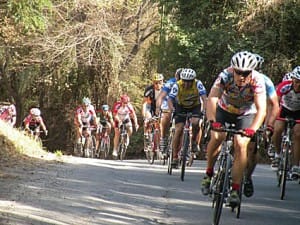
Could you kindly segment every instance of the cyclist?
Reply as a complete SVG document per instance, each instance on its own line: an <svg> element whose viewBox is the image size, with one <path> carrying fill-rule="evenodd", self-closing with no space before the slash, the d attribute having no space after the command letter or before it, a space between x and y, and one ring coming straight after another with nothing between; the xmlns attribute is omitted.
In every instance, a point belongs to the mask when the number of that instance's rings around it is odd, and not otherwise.
<svg viewBox="0 0 300 225"><path fill-rule="evenodd" d="M136 114L134 109L131 103L130 104L130 99L128 95L124 94L125 95L121 95L120 100L115 103L112 110L114 119L114 144L113 151L112 155L116 157L118 156L118 149L120 133L120 129L119 129L121 124L124 124L126 127L128 135L127 145L127 147L129 143L129 139L132 134L133 130L132 129L132 122L133 120L134 124L136 131L137 131L139 127Z"/></svg>
<svg viewBox="0 0 300 225"><path fill-rule="evenodd" d="M16 122L16 108L14 104L9 102L3 102L0 109L0 119L4 121L13 127L15 126Z"/></svg>
<svg viewBox="0 0 300 225"><path fill-rule="evenodd" d="M81 139L83 132L87 130L86 128L92 125L93 126L96 128L97 126L97 120L95 110L91 103L90 99L86 97L85 96L82 100L82 104L78 107L77 108L75 114L74 122L76 129L76 137L77 143L81 144ZM90 134L90 131L88 131L88 134Z"/></svg>
<svg viewBox="0 0 300 225"><path fill-rule="evenodd" d="M172 144L173 154L174 155L172 165L177 168L179 160L178 158L178 154L180 150L180 144L184 126L185 120L186 118L183 116L179 114L191 112L193 113L191 122L193 127L192 130L192 151L199 151L199 147L196 142L197 136L199 132L199 120L201 116L201 99L203 100L204 104L204 109L206 102L206 90L204 86L201 81L196 79L196 73L193 69L185 68L180 73L181 80L177 81L173 86L170 92L168 101L170 110L174 110L174 102L177 98L175 105L175 130L174 139Z"/></svg>
<svg viewBox="0 0 300 225"><path fill-rule="evenodd" d="M231 66L221 72L215 81L209 95L207 105L207 109L206 113L208 121L211 121L211 126L215 129L223 125L227 122L235 125L235 129L243 130L245 135L234 135L234 159L232 169L232 190L228 200L230 205L235 206L240 203L239 192L240 186L247 163L247 146L251 138L263 122L266 114L266 98L265 83L262 75L255 70L257 63L256 57L252 53L245 51L235 53L231 60ZM213 170L215 160L222 143L225 139L226 135L225 133L216 132L212 130L210 140L207 147L207 164L206 175L202 181L202 193L206 196L209 192L210 181L213 175L214 169Z"/></svg>
<svg viewBox="0 0 300 225"><path fill-rule="evenodd" d="M161 132L160 149L163 153L165 153L167 142L167 132L170 125L171 118L172 114L172 112L169 108L168 103L168 95L170 92L173 85L179 80L180 80L180 74L183 68L176 69L175 76L169 79L163 86L159 95L156 100L156 110L155 114L158 115L161 113L161 121L160 132Z"/></svg>
<svg viewBox="0 0 300 225"><path fill-rule="evenodd" d="M163 75L159 73L155 73L152 78L152 82L154 82L149 86L147 86L144 92L144 98L142 108L142 113L144 120L144 138L146 139L150 138L148 136L149 124L149 120L155 114L156 110L156 100L160 92L163 85L164 77Z"/></svg>
<svg viewBox="0 0 300 225"><path fill-rule="evenodd" d="M41 115L41 113L40 109L36 108L31 108L29 114L24 118L23 122L24 130L29 131L27 132L33 133L36 135L34 136L39 136L40 132L40 129L41 127L44 132L45 136L47 136L48 132L45 124Z"/></svg>
<svg viewBox="0 0 300 225"><path fill-rule="evenodd" d="M274 126L275 120L279 112L279 108L278 99L274 85L270 78L263 74L263 75L265 82L266 91L267 99L267 114L264 123L265 128L266 126L266 136L271 137L274 129ZM252 175L256 166L257 162L257 154L256 143L254 138L252 138L248 146L248 163L245 175L244 188L244 194L246 197L250 197L253 195L254 189L252 179ZM254 54L255 55L258 62L256 69L259 71L261 71L264 60L260 55Z"/></svg>
<svg viewBox="0 0 300 225"><path fill-rule="evenodd" d="M294 68L292 75L292 80L282 82L278 85L276 90L280 100L280 109L279 118L283 118L290 117L296 120L300 120L300 65ZM300 123L296 123L293 129L293 135L292 139L293 145L292 176L299 176L300 172L299 164L300 156ZM278 167L281 141L281 136L283 131L285 127L285 122L280 120L276 120L274 128L274 132L272 137L272 141L274 145L275 149L275 157L272 163L272 167L274 168Z"/></svg>
<svg viewBox="0 0 300 225"><path fill-rule="evenodd" d="M112 126L113 128L114 122L112 112L109 107L109 105L105 104L103 105L102 105L100 110L97 111L97 119L98 129L96 137L97 137L96 149L98 149L98 147L100 139L100 135L102 131L102 128L105 127L106 129L107 134L110 135L111 131Z"/></svg>

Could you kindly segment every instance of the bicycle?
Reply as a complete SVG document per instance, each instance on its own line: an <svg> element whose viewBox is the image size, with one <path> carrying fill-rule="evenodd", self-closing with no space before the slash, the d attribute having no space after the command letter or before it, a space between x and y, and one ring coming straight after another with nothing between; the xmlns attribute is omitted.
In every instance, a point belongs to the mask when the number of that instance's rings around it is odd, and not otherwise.
<svg viewBox="0 0 300 225"><path fill-rule="evenodd" d="M172 143L175 132L175 123L174 112L171 117L171 125L169 133L167 148L167 162L168 174L170 175L172 174L172 170L173 166L172 168L173 152Z"/></svg>
<svg viewBox="0 0 300 225"><path fill-rule="evenodd" d="M110 147L110 137L107 131L108 129L108 127L106 126L101 126L101 132L99 134L99 138L100 142L97 150L96 151L96 156L99 158L107 159L109 155Z"/></svg>
<svg viewBox="0 0 300 225"><path fill-rule="evenodd" d="M159 147L160 133L159 121L160 117L155 116L147 120L150 127L150 129L147 136L149 136L146 138L145 136L144 143L144 149L146 156L147 159L150 164L153 164L155 159L155 157L158 161L160 158L160 151Z"/></svg>
<svg viewBox="0 0 300 225"><path fill-rule="evenodd" d="M96 139L94 135L93 136L92 131L96 129L89 126L83 126L83 129L82 134L80 138L80 143L77 143L75 147L76 152L76 156L77 155L81 156L79 157L94 158L94 155L96 143Z"/></svg>
<svg viewBox="0 0 300 225"><path fill-rule="evenodd" d="M293 180L293 179L291 171L292 164L291 166L292 150L292 130L294 126L296 123L300 123L300 120L296 120L292 118L286 117L288 118L279 118L279 120L285 121L286 125L282 138L281 145L280 159L278 169L276 173L277 175L278 183L278 187L280 187L280 199L283 200L285 195L286 189L286 181L289 180Z"/></svg>
<svg viewBox="0 0 300 225"><path fill-rule="evenodd" d="M192 124L191 119L193 115L191 112L187 112L189 113L180 113L177 115L181 116L185 116L186 118L184 127L183 132L182 147L181 145L180 156L181 173L180 177L183 182L184 180L186 166L191 166L193 162L193 156L191 156L192 140Z"/></svg>
<svg viewBox="0 0 300 225"><path fill-rule="evenodd" d="M216 163L217 171L212 178L210 186L210 196L212 197L213 217L213 224L218 225L220 219L223 206L230 194L231 182L231 169L233 162L234 135L236 134L245 135L242 131L234 129L234 126L231 124L225 124L225 127L218 129L214 129L214 131L221 132L225 132L227 133L225 141L222 144L221 150L218 156ZM239 218L240 214L240 210L241 204L237 206L230 206L233 211L236 207L236 217ZM240 201L241 200L242 194L243 184L242 180L239 192Z"/></svg>
<svg viewBox="0 0 300 225"><path fill-rule="evenodd" d="M121 162L124 158L125 159L127 149L128 141L128 137L129 139L126 127L126 124L122 123L120 125L120 140L118 150L119 155Z"/></svg>

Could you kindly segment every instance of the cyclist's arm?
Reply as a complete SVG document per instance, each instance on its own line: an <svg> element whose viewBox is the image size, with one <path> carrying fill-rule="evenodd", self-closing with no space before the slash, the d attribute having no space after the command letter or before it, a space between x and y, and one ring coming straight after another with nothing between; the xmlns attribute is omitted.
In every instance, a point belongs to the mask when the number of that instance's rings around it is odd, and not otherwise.
<svg viewBox="0 0 300 225"><path fill-rule="evenodd" d="M202 104L201 103L201 108L202 112L204 110L206 110L207 104L207 95L205 94L206 95L202 95L200 96Z"/></svg>
<svg viewBox="0 0 300 225"><path fill-rule="evenodd" d="M219 98L220 98L222 93L217 89L219 88L213 87L211 90L207 100L206 106L206 110L207 120L210 121L216 121L216 110Z"/></svg>
<svg viewBox="0 0 300 225"><path fill-rule="evenodd" d="M263 92L262 93L254 95L254 101L257 111L253 120L252 123L249 128L255 130L255 131L259 129L259 128L263 122L265 118L266 114L266 94L267 93Z"/></svg>
<svg viewBox="0 0 300 225"><path fill-rule="evenodd" d="M151 106L151 101L150 97L144 97L142 108L142 112L143 118L145 118L147 113L147 109L150 104Z"/></svg>
<svg viewBox="0 0 300 225"><path fill-rule="evenodd" d="M279 102L278 97L276 94L271 96L267 99L267 116L265 121L265 125L268 126L274 127L274 124L277 117L279 113Z"/></svg>
<svg viewBox="0 0 300 225"><path fill-rule="evenodd" d="M159 110L160 110L163 99L167 96L167 92L166 92L162 90L156 100L156 114L158 114Z"/></svg>

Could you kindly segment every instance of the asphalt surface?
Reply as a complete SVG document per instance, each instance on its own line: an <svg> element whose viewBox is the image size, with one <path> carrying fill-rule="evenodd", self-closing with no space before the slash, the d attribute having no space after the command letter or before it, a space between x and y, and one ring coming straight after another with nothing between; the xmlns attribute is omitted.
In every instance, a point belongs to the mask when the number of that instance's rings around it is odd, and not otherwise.
<svg viewBox="0 0 300 225"><path fill-rule="evenodd" d="M11 178L1 179L0 186L3 191L0 196L0 224L40 224L44 225L53 224L63 225L68 224L76 225L87 224L113 224L143 225L154 224L179 225L188 224L193 225L212 224L212 215L211 198L202 195L200 189L200 181L204 175L205 161L195 161L192 167L187 168L185 182L181 182L179 170L173 171L173 175L168 175L166 166L161 165L157 162L150 166L145 160L114 161L110 160L87 159L74 157L65 157L64 163L46 164L41 167L24 168L7 171L7 174L11 174ZM255 191L254 195L250 198L243 197L240 219L236 218L234 213L228 208L223 209L220 224L229 225L275 225L280 224L291 225L300 224L300 184L294 180L287 183L287 191L285 200L280 200L280 190L277 186L275 174L268 165L258 165L253 176Z"/></svg>

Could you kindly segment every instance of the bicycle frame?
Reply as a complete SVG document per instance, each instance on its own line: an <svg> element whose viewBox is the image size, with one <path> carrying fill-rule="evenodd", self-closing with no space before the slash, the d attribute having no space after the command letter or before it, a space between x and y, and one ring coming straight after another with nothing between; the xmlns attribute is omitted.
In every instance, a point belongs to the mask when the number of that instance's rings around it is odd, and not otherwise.
<svg viewBox="0 0 300 225"><path fill-rule="evenodd" d="M186 116L185 124L183 130L183 138L181 150L181 180L184 181L185 171L186 166L188 159L187 159L191 151L192 143L192 124L191 119L193 114L190 112L185 114ZM190 157L189 160L189 165L193 164L192 163L193 157Z"/></svg>
<svg viewBox="0 0 300 225"><path fill-rule="evenodd" d="M104 159L107 159L109 155L110 145L110 138L107 131L109 129L105 126L103 126L100 134L99 135L100 143L98 151L99 158L101 157L101 153L105 154L104 155Z"/></svg>
<svg viewBox="0 0 300 225"><path fill-rule="evenodd" d="M123 124L123 122L120 126L120 135L119 150L120 160L126 159L125 158L127 147L127 140L128 132L127 134L126 124Z"/></svg>
<svg viewBox="0 0 300 225"><path fill-rule="evenodd" d="M221 215L223 204L226 203L229 193L231 185L231 169L233 162L233 157L234 139L234 135L237 134L243 135L243 132L237 130L232 128L232 125L228 124L223 128L214 131L221 132L227 132L226 138L222 145L221 150L218 155L216 163L217 167L217 171L213 177L211 182L210 189L210 194L212 198L213 216L213 224L218 225ZM239 217L240 211L240 204L237 209L237 217ZM232 211L234 208L232 206ZM241 189L240 192L241 195Z"/></svg>
<svg viewBox="0 0 300 225"><path fill-rule="evenodd" d="M291 167L292 167L291 163L292 151L292 140L291 135L292 137L293 128L295 124L300 122L300 120L295 120L292 118L280 118L279 120L285 121L286 124L282 139L281 146L280 161L277 172L278 184L281 190L280 191L280 199L283 200L285 196L286 188L286 180L292 180L291 171Z"/></svg>
<svg viewBox="0 0 300 225"><path fill-rule="evenodd" d="M148 142L145 142L145 149L146 157L149 163L152 164L154 163L155 155L158 160L160 151L159 147L160 133L159 121L160 117L152 117L148 122L150 127L149 138Z"/></svg>
<svg viewBox="0 0 300 225"><path fill-rule="evenodd" d="M168 174L171 175L172 173L172 168L173 152L172 143L175 132L175 123L174 112L171 117L171 125L169 133L167 149L167 158L168 170Z"/></svg>

